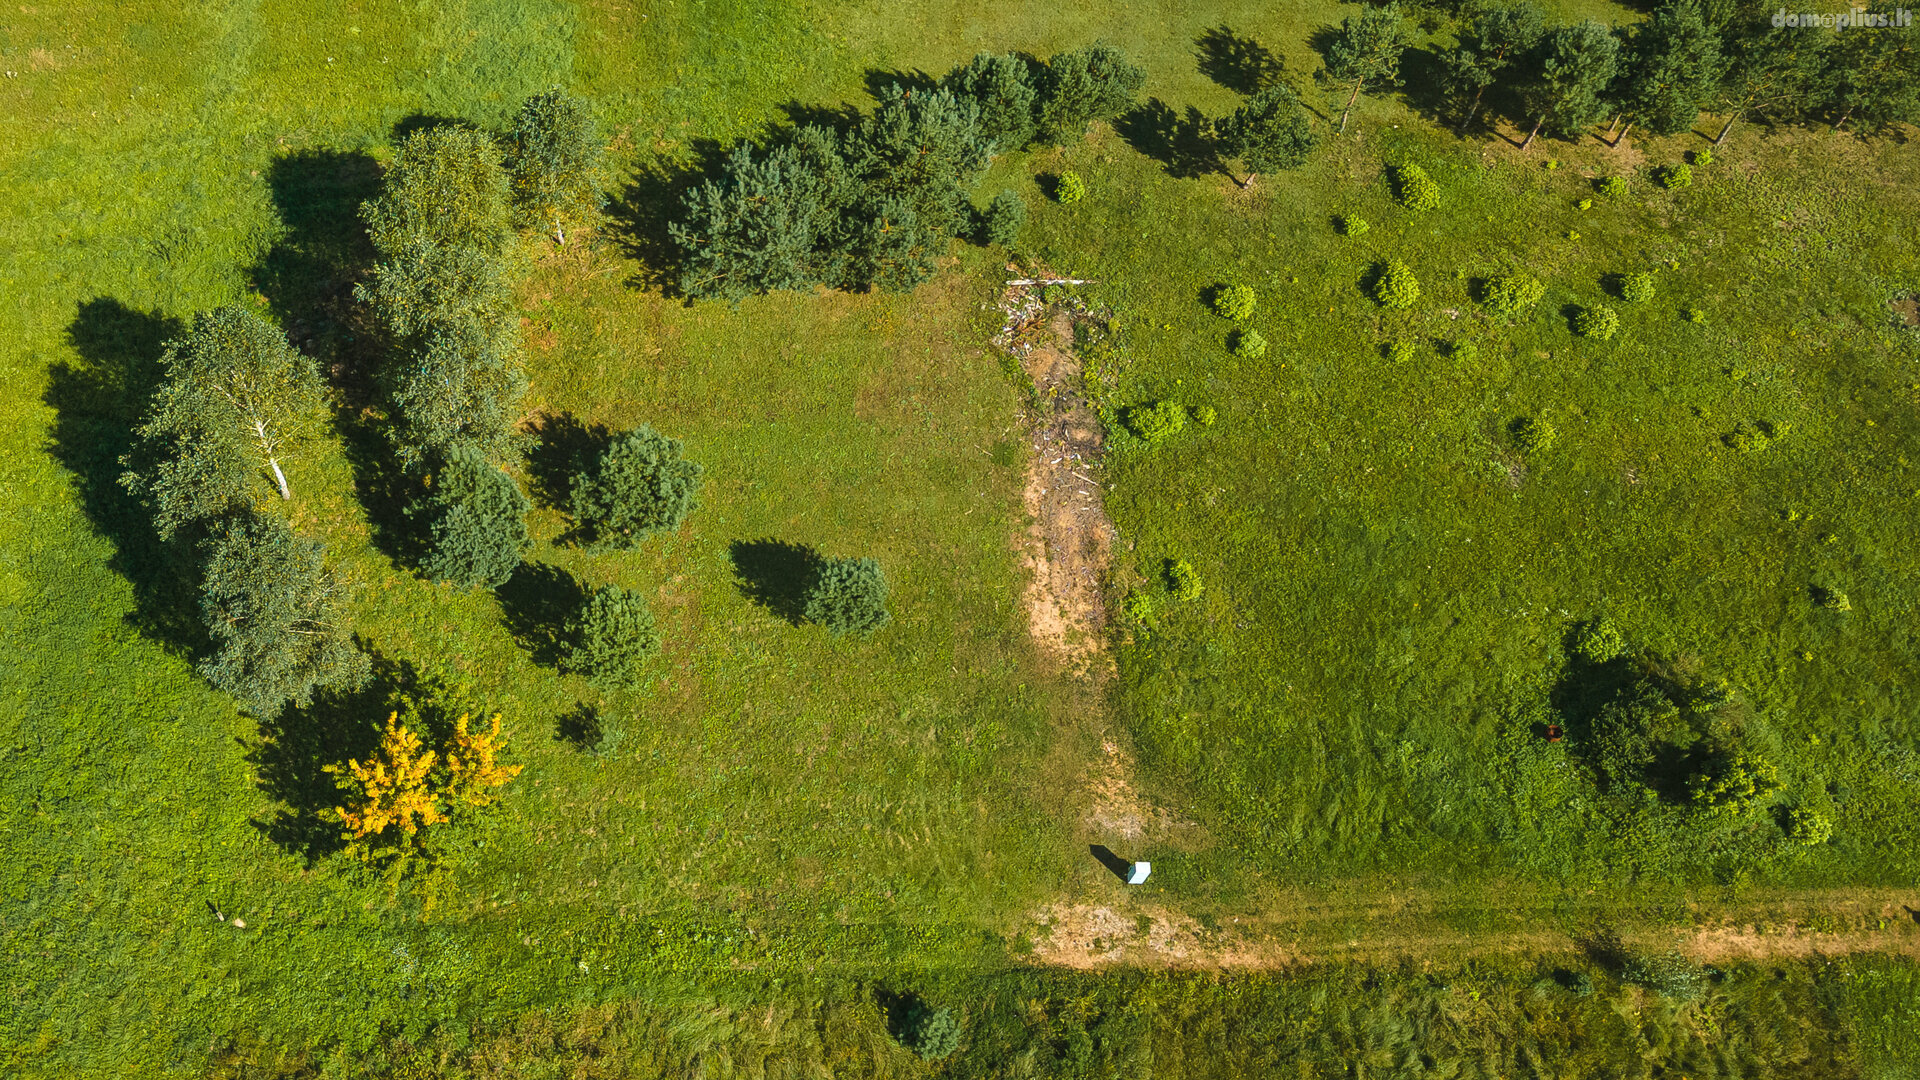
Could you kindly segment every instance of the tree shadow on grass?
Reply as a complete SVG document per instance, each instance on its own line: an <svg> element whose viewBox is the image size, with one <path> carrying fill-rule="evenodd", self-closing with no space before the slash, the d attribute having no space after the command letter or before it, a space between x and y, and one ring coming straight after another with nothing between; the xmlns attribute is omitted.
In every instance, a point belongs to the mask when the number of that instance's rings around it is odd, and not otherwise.
<svg viewBox="0 0 1920 1080"><path fill-rule="evenodd" d="M712 139L696 139L684 154L673 157L659 155L637 164L619 192L610 198L606 209L607 235L625 256L640 264L627 284L637 288L658 288L665 296L690 300L679 287L684 252L671 236L670 225L682 215L687 195L706 181L719 178L731 149Z"/></svg>
<svg viewBox="0 0 1920 1080"><path fill-rule="evenodd" d="M81 303L66 335L77 359L52 364L43 400L55 413L46 444L47 452L72 475L80 508L95 531L116 547L108 565L133 585L134 609L127 618L140 632L187 656L202 651L209 642L199 616L198 599L186 543L163 543L154 527L152 509L122 487L123 456L136 447L135 431L161 378L159 361L167 342L182 335L186 327L177 319L128 307L117 299L100 297Z"/></svg>
<svg viewBox="0 0 1920 1080"><path fill-rule="evenodd" d="M1175 113L1169 105L1157 98L1151 98L1118 119L1114 125L1116 132L1135 150L1162 163L1168 174L1176 178L1195 178L1224 170L1210 133L1211 121L1195 107L1188 106L1184 116Z"/></svg>
<svg viewBox="0 0 1920 1080"><path fill-rule="evenodd" d="M1203 31L1196 40L1199 71L1220 86L1244 95L1251 95L1280 81L1284 74L1284 65L1281 59L1254 39L1240 36L1227 26L1222 25Z"/></svg>
<svg viewBox="0 0 1920 1080"><path fill-rule="evenodd" d="M533 498L544 507L564 511L570 506L573 477L601 458L612 440L612 432L603 424L586 424L571 413L541 413L525 426L525 431L534 438L527 453L527 467Z"/></svg>
<svg viewBox="0 0 1920 1080"><path fill-rule="evenodd" d="M1402 55L1400 71L1400 96L1403 102L1424 118L1439 123L1446 108L1446 66L1436 49L1408 48Z"/></svg>
<svg viewBox="0 0 1920 1080"><path fill-rule="evenodd" d="M766 539L753 541L735 541L730 546L730 554L735 570L737 584L747 598L768 608L773 614L793 625L800 625L805 620L806 594L819 572L823 557L812 547L778 540Z"/></svg>
<svg viewBox="0 0 1920 1080"><path fill-rule="evenodd" d="M372 373L380 354L381 336L367 309L353 298L353 287L376 259L360 215L360 205L380 192L380 166L369 156L360 152L310 148L275 159L267 170L269 192L286 232L251 273L254 284L295 346L313 357L347 399L361 404L372 399Z"/></svg>
<svg viewBox="0 0 1920 1080"><path fill-rule="evenodd" d="M892 89L896 87L908 93L930 92L938 88L938 80L927 72L917 69L905 71L897 70L869 69L864 73L864 84L868 94L877 102L884 102Z"/></svg>
<svg viewBox="0 0 1920 1080"><path fill-rule="evenodd" d="M418 692L425 682L411 661L391 661L369 648L372 659L372 678L355 690L320 690L308 706L284 709L272 719L259 723L259 741L248 746L247 760L254 766L260 790L282 805L271 817L256 817L251 823L284 851L304 857L309 866L344 846L341 824L329 815L341 798L333 776L324 767L352 760L366 761L377 753L386 719L401 697Z"/></svg>
<svg viewBox="0 0 1920 1080"><path fill-rule="evenodd" d="M547 563L523 563L511 578L494 591L501 606L505 626L536 664L557 668L570 643L567 627L578 614L587 599L586 590L571 573Z"/></svg>

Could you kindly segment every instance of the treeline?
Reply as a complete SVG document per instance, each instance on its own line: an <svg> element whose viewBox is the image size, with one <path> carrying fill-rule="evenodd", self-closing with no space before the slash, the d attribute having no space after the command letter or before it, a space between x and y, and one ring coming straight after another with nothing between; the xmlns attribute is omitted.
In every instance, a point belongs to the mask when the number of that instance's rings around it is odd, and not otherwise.
<svg viewBox="0 0 1920 1080"><path fill-rule="evenodd" d="M690 191L669 233L682 254L679 288L688 296L735 299L766 291L814 287L908 290L927 279L950 238L982 235L1005 243L1024 216L1025 206L1010 192L996 198L985 215L975 213L968 192L993 155L1043 141L1058 144L1083 137L1090 122L1116 118L1131 108L1146 76L1115 46L1097 44L1040 61L1027 56L982 54L929 87L890 87L874 111L842 129L810 123L781 133L767 147L737 146L717 176Z"/></svg>
<svg viewBox="0 0 1920 1080"><path fill-rule="evenodd" d="M1464 127L1485 119L1491 105L1529 133L1524 147L1541 133L1571 139L1606 120L1616 144L1635 128L1666 136L1687 130L1706 112L1724 118L1714 142L1718 146L1741 119L1756 118L1775 123L1819 123L1870 130L1901 122L1920 122L1920 31L1902 24L1903 13L1890 3L1876 3L1850 14L1855 23L1838 28L1751 3L1716 3L1709 0L1664 0L1646 21L1620 28L1592 20L1553 26L1533 0L1511 0L1480 5L1465 14L1455 46L1441 53L1447 113ZM1359 23L1372 22L1375 36L1401 40L1398 11L1388 6L1349 19L1341 35L1349 38Z"/></svg>

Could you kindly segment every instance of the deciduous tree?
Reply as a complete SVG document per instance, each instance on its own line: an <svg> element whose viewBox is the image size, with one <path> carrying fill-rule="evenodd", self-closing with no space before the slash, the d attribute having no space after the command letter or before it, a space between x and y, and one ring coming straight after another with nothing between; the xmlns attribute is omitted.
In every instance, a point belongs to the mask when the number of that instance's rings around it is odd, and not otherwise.
<svg viewBox="0 0 1920 1080"><path fill-rule="evenodd" d="M601 188L605 147L593 115L584 101L563 91L553 90L528 99L518 114L508 142L511 148L511 180L516 210L524 223L552 230L556 243L565 244L567 228L593 220L604 202Z"/></svg>

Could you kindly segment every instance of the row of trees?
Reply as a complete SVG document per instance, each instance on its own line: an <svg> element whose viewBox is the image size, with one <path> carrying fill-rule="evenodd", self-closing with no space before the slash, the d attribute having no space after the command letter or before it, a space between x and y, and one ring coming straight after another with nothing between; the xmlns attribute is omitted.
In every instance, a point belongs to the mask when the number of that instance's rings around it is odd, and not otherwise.
<svg viewBox="0 0 1920 1080"><path fill-rule="evenodd" d="M1115 47L1098 44L1040 62L1022 55L980 55L930 88L891 88L875 110L844 131L810 124L785 133L770 147L737 146L718 176L690 190L670 234L683 253L680 287L688 296L736 299L766 291L809 287L911 289L926 279L950 239L980 230L968 190L992 155L1043 139L1058 143L1082 137L1091 121L1117 117L1132 105L1145 75ZM997 215L1003 223L1015 213L1005 206ZM1006 236L1004 223L990 231Z"/></svg>
<svg viewBox="0 0 1920 1080"><path fill-rule="evenodd" d="M1618 28L1593 20L1549 27L1545 13L1533 0L1492 0L1469 10L1454 46L1441 53L1447 108L1465 128L1497 106L1530 131L1523 148L1542 132L1571 139L1609 118L1616 143L1635 128L1671 135L1689 129L1706 110L1725 117L1715 142L1723 142L1736 122L1746 117L1877 127L1896 122L1920 122L1920 35L1900 26L1894 7L1877 2L1865 10L1869 19L1885 14L1888 23L1837 30L1774 25L1774 12L1750 1L1711 4L1705 0L1665 0L1645 22ZM1361 92L1396 85L1402 55L1411 42L1399 9L1392 4L1347 17L1330 43L1320 81L1348 95L1338 128L1342 131Z"/></svg>

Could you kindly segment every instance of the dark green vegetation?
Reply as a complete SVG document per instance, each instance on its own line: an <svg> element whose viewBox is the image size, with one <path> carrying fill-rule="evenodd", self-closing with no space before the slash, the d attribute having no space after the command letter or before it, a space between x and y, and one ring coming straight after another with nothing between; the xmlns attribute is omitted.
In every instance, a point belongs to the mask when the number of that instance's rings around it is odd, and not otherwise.
<svg viewBox="0 0 1920 1080"><path fill-rule="evenodd" d="M1916 1059L1913 968L1890 960L1698 966L1593 936L1595 907L1655 937L1770 890L1910 883L1916 851L1910 473L1913 258L1912 147L1853 135L1902 116L1896 38L1789 32L1771 40L1843 89L1780 91L1778 54L1737 35L1714 119L1756 118L1667 187L1701 137L1644 135L1616 156L1585 134L1520 155L1474 123L1523 141L1542 70L1524 65L1481 86L1467 137L1432 93L1455 28L1440 13L1385 27L1405 97L1380 74L1313 90L1306 72L1362 69L1309 47L1351 10L865 9L713 4L686 13L539 2L410 10L150 7L10 13L5 29L7 380L0 723L0 925L7 965L0 1071L31 1076L380 1071L548 1074L1213 1075L1348 1073L1894 1076ZM1299 955L1402 934L1411 959L1268 976L1056 975L1024 966L1031 913L1061 899L1119 904L1087 884L1073 793L1097 750L1066 735L1094 706L1029 658L1019 554L1022 381L985 348L1009 256L1099 282L1088 298L1119 313L1103 371L1127 612L1115 704L1144 761L1140 782L1207 835L1142 840L1158 869L1147 897L1230 934L1288 881L1309 910L1387 868L1443 915L1300 931ZM192 462L230 495L181 519L217 542L185 544L121 478L181 450L151 407L200 311L258 311L326 380L312 435L275 465ZM371 758L393 713L444 746L457 717L501 713L523 772L489 811L436 829L442 873L394 882L362 874L341 849L334 765ZM748 276L699 303L672 226L776 174L726 166L737 139L755 168L786 153L837 188L803 232L745 232L791 284L920 285L913 293L814 292ZM430 483L474 456L534 497L521 565L494 591L427 581L452 520ZM1297 167L1230 185L1217 125L1275 84L1301 95L1322 141ZM556 84L591 102L611 158L607 220L564 221L524 194L581 168L586 114L523 106ZM823 551L859 553L887 569L886 625L839 635L809 617ZM628 596L616 642L641 677L596 680L577 653L591 596ZM1464 953L1503 936L1513 912L1557 936L1544 957L1423 962L1416 927ZM1580 313L1610 303L1613 276L1652 272L1656 296L1619 307L1611 340L1575 336ZM1012 252L970 247L991 191L1032 207ZM601 482L612 431L656 434L624 482ZM519 539L490 511L472 519L493 580ZM964 101L1030 146L985 161ZM1374 271L1400 263L1420 288L1404 309L1374 303ZM1248 285L1259 301L1230 323L1206 306L1221 281ZM958 1037L936 1067L917 1051L943 1009ZM1544 23L1631 22L1624 8L1579 6ZM1431 211L1399 202L1411 166L1439 189ZM925 136L941 143L920 177L899 151ZM1840 926L1868 948L1892 935L1871 917ZM1149 75L1083 45L1105 34ZM1476 886L1516 897L1496 919Z"/></svg>

